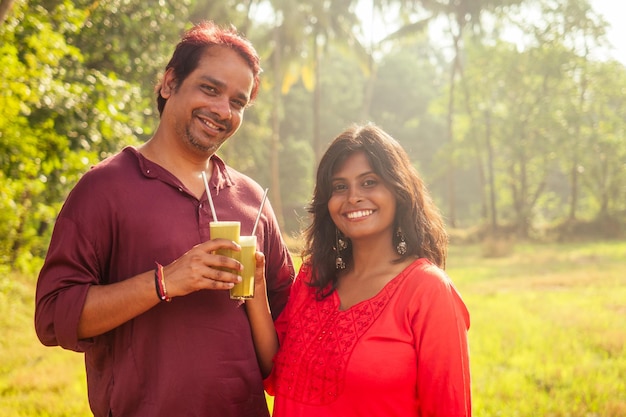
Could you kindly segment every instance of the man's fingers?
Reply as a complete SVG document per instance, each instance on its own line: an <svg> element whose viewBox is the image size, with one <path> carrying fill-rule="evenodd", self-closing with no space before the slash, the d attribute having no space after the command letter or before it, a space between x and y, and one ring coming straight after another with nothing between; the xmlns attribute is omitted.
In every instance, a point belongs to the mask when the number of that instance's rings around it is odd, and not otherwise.
<svg viewBox="0 0 626 417"><path fill-rule="evenodd" d="M203 278L209 279L217 282L232 283L236 283L241 282L241 277L236 270L230 269L221 269L214 267L209 267L207 273L203 274Z"/></svg>
<svg viewBox="0 0 626 417"><path fill-rule="evenodd" d="M222 249L240 251L241 249L239 245L235 242L227 239L218 238L220 239L215 239L207 241L197 245L196 248L200 249L205 252L210 253Z"/></svg>

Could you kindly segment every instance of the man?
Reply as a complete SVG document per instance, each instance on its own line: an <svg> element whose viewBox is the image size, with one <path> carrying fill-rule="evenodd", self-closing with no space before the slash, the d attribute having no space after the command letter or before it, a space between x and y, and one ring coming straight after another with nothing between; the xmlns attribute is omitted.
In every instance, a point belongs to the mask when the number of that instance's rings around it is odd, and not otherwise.
<svg viewBox="0 0 626 417"><path fill-rule="evenodd" d="M251 233L264 191L257 183L226 165L214 152L240 128L245 108L257 97L260 70L259 59L252 45L237 33L205 22L192 28L181 39L156 90L160 122L153 137L139 148L129 147L97 165L83 176L66 200L56 222L47 257L38 279L36 299L35 328L42 343L85 353L90 406L96 417L221 416L269 416L244 304L229 298L228 289L241 278L218 267L240 268L236 260L214 254L218 248L238 249L236 244L222 239L210 240L209 229L212 214L201 173L206 173L218 220L240 220L242 235ZM268 291L275 318L284 307L294 275L293 265L270 205L266 204L257 230L258 248L265 254Z"/></svg>

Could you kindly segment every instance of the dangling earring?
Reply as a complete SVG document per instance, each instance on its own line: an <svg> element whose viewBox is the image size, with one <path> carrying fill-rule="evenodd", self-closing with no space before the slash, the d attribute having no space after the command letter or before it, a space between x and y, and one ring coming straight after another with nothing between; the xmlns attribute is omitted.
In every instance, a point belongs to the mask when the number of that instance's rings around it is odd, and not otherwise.
<svg viewBox="0 0 626 417"><path fill-rule="evenodd" d="M403 234L400 227L399 226L396 234L399 240L399 241L396 246L396 252L401 256L406 254L407 250L407 244L406 242Z"/></svg>
<svg viewBox="0 0 626 417"><path fill-rule="evenodd" d="M347 242L340 233L342 233L336 228L336 244L334 248L336 252L336 269L341 270L346 269L346 265L341 255L341 252L346 249L348 245Z"/></svg>

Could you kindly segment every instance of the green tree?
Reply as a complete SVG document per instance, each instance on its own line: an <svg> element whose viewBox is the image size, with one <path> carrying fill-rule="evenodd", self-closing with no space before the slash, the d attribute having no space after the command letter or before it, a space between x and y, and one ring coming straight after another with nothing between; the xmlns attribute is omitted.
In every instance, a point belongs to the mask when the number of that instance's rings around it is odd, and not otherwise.
<svg viewBox="0 0 626 417"><path fill-rule="evenodd" d="M149 130L143 123L144 117L142 109L135 109L134 105L142 100L139 89L111 72L104 72L85 66L86 58L83 52L68 41L84 28L89 14L88 10L79 8L71 1L28 2L18 0L0 30L3 91L0 99L4 104L0 110L0 169L2 177L2 203L7 222L2 225L7 229L0 243L2 261L17 268L27 268L31 259L43 256L52 224L62 201L81 174L90 166L126 144L136 143L137 134Z"/></svg>
<svg viewBox="0 0 626 417"><path fill-rule="evenodd" d="M626 98L624 94L624 86L626 86L626 66L616 62L593 64L591 71L592 82L589 91L589 122L583 128L581 134L590 138L589 147L584 153L585 158L580 170L583 177L583 183L586 190L596 203L596 216L600 219L622 218L626 212L626 172L624 168L626 163L626 120L624 116L626 112Z"/></svg>

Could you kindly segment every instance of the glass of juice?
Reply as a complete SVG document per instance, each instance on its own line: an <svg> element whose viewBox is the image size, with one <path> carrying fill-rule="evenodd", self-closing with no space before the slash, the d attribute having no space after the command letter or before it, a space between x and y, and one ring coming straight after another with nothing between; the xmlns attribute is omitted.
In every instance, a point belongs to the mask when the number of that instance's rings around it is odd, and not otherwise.
<svg viewBox="0 0 626 417"><path fill-rule="evenodd" d="M237 258L243 266L243 271L239 271L243 280L230 289L230 299L248 299L253 298L255 285L254 276L256 265L256 260L255 256L257 241L256 236L239 236L239 244L241 248Z"/></svg>
<svg viewBox="0 0 626 417"><path fill-rule="evenodd" d="M233 241L239 244L240 226L240 221L218 221L216 222L210 222L210 235L211 239L221 238ZM239 260L238 259L238 252L227 249L219 249L215 253ZM239 274L239 272L228 268L219 268L222 270L234 273L235 274Z"/></svg>

